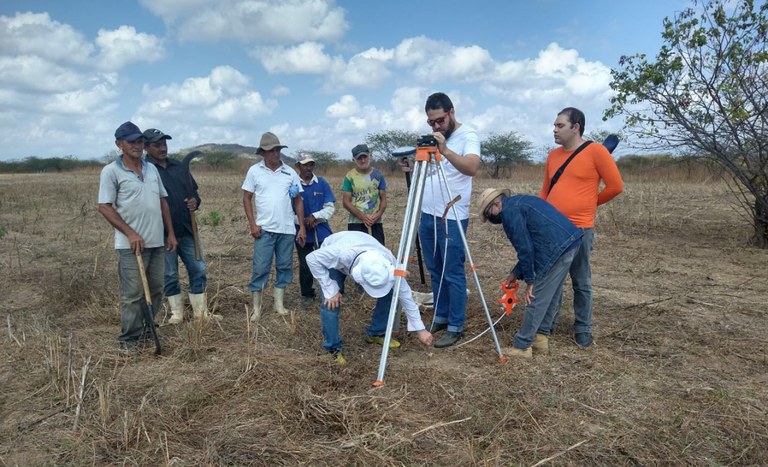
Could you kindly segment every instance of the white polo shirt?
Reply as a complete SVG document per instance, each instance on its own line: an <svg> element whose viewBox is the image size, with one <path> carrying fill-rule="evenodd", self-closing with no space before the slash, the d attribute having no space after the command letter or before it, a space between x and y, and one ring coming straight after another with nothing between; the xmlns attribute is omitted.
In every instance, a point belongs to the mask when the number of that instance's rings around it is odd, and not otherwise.
<svg viewBox="0 0 768 467"><path fill-rule="evenodd" d="M146 248L164 247L164 227L160 201L161 197L168 196L156 167L142 159L142 168L143 180L134 172L128 169L123 163L122 155L113 162L105 166L101 171L98 198L98 204L111 204L123 220L142 237ZM115 228L115 239L114 243L116 249L130 249L130 243L126 235Z"/></svg>
<svg viewBox="0 0 768 467"><path fill-rule="evenodd" d="M241 189L253 193L254 207L256 211L256 217L255 221L263 230L274 233L295 235L293 201L289 192L292 185L297 186L297 197L303 190L301 181L295 170L283 163L274 172L262 161L249 168Z"/></svg>

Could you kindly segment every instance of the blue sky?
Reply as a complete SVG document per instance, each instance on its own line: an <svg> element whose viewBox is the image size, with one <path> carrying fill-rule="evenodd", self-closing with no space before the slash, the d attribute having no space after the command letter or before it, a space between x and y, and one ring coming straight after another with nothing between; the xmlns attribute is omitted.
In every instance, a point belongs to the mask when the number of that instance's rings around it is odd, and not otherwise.
<svg viewBox="0 0 768 467"><path fill-rule="evenodd" d="M674 0L569 2L545 0L514 1L320 0L141 0L116 2L96 0L3 0L0 4L0 160L73 155L83 159L100 158L114 150L114 128L129 119L144 129L156 127L173 136L169 149L173 152L204 143L234 143L256 146L263 131L276 132L289 155L300 149L332 151L347 159L351 148L371 133L399 129L428 133L423 107L428 94L445 91L455 102L457 120L478 129L483 137L491 133L516 131L539 148L552 145L552 123L558 110L571 105L586 111L587 131L620 129L622 122L600 120L610 97L610 72L622 54L659 52L663 19L687 7L691 1Z"/></svg>

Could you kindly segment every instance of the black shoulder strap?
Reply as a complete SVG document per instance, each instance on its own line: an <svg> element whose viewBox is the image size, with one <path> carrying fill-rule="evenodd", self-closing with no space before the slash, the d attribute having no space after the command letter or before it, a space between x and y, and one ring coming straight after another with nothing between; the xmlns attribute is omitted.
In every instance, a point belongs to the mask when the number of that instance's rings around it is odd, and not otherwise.
<svg viewBox="0 0 768 467"><path fill-rule="evenodd" d="M548 195L554 186L561 176L565 169L575 156L591 143L593 141L586 141L573 152L569 157L558 169L550 181Z"/></svg>

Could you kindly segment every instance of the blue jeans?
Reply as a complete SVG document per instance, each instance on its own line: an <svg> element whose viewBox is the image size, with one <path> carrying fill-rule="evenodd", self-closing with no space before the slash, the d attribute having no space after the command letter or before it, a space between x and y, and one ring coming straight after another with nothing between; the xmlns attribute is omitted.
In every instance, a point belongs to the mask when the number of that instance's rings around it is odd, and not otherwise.
<svg viewBox="0 0 768 467"><path fill-rule="evenodd" d="M526 306L521 327L514 337L513 346L520 349L526 349L531 346L537 333L549 335L554 321L557 315L558 307L551 307L552 303L561 298L565 277L577 252L577 248L573 248L564 252L546 275L535 282L533 290L534 297L530 304Z"/></svg>
<svg viewBox="0 0 768 467"><path fill-rule="evenodd" d="M465 249L458 229L460 224L454 220L447 220L443 225L440 218L422 212L419 229L419 235L426 265L431 277L431 284L436 308L434 322L438 324L448 323L447 332L462 332L466 316L467 294L466 290ZM467 219L461 221L461 227L466 235L468 223Z"/></svg>
<svg viewBox="0 0 768 467"><path fill-rule="evenodd" d="M179 258L183 262L187 270L189 278L189 293L198 294L205 292L207 280L206 273L207 269L203 255L202 246L199 245L201 260L199 261L195 258L194 243L194 237L190 235L185 235L177 238L178 244L176 251L170 252L166 250L165 255L164 291L166 296L171 296L181 294L181 289L179 283Z"/></svg>
<svg viewBox="0 0 768 467"><path fill-rule="evenodd" d="M569 273L571 277L574 295L574 311L575 319L573 328L575 333L591 332L592 326L592 309L593 311L591 268L590 260L593 247L594 233L594 228L586 228L582 230L584 234L581 245L577 252L571 265Z"/></svg>
<svg viewBox="0 0 768 467"><path fill-rule="evenodd" d="M146 304L143 285L139 272L136 256L131 249L116 249L118 260L118 271L120 286L120 300L121 332L117 340L128 342L136 341L143 335L145 323L144 316L144 308ZM145 248L142 253L142 259L144 264L152 302L153 309L156 314L160 306L163 293L164 255L165 247Z"/></svg>
<svg viewBox="0 0 768 467"><path fill-rule="evenodd" d="M248 287L251 292L261 292L265 287L271 270L272 260L274 255L276 274L274 288L284 288L292 282L293 272L292 264L293 260L293 245L295 236L291 234L283 234L268 232L262 230L261 237L254 240L253 265L253 272Z"/></svg>
<svg viewBox="0 0 768 467"><path fill-rule="evenodd" d="M591 269L590 260L593 247L594 233L594 228L582 228L583 235L581 244L577 251L569 270L574 294L574 300L573 304L574 314L574 321L573 330L574 334L581 333L591 333L592 327L592 290ZM555 322L560 309L562 300L562 289L551 305L555 311Z"/></svg>
<svg viewBox="0 0 768 467"><path fill-rule="evenodd" d="M324 349L329 352L337 352L342 350L343 342L339 334L339 316L341 312L341 305L335 310L328 309L325 304L325 299L331 297L323 297L321 304L320 315ZM389 312L394 291L390 291L387 295L378 299L372 314L371 322L366 331L366 336L373 336L384 337L386 329ZM331 280L334 280L340 287L346 277L343 273L335 269L330 269L329 273Z"/></svg>

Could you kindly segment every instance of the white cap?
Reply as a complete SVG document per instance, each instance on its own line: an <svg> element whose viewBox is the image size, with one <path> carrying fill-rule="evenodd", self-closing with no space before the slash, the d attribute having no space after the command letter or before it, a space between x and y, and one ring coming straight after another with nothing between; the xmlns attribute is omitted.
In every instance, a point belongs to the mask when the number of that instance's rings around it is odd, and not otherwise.
<svg viewBox="0 0 768 467"><path fill-rule="evenodd" d="M363 287L367 294L374 298L380 298L388 294L392 288L395 280L394 273L394 267L390 261L382 254L375 251L366 251L359 255L350 272L354 280Z"/></svg>

